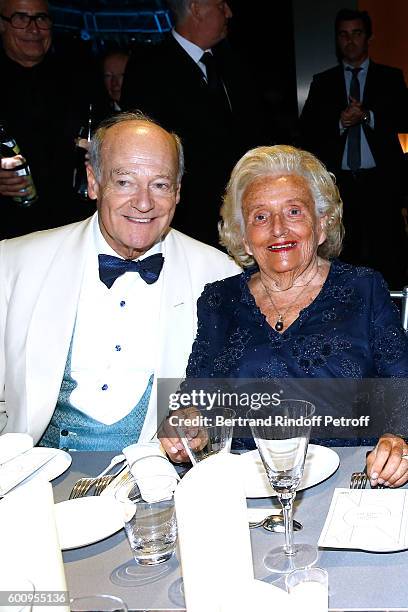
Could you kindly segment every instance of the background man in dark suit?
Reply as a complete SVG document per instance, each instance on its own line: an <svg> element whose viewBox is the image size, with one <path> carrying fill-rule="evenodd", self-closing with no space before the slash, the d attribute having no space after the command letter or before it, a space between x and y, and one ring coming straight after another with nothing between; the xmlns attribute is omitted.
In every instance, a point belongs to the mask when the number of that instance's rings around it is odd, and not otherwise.
<svg viewBox="0 0 408 612"><path fill-rule="evenodd" d="M403 153L398 140L398 132L407 132L407 108L406 87L401 70L375 63L369 57L369 43L372 36L371 20L367 12L343 9L336 15L335 28L339 65L314 76L300 120L303 147L312 151L335 173L344 204L345 244L342 259L357 264L369 265L381 271L389 283L396 287L406 283L407 253L400 211L404 188Z"/></svg>
<svg viewBox="0 0 408 612"><path fill-rule="evenodd" d="M10 134L14 137L30 166L39 197L29 208L20 207L12 198L21 195L20 190L26 188L26 179L15 175L13 171L0 169L0 238L7 238L64 224L87 217L95 209L94 204L86 204L76 199L72 186L75 163L75 140L82 124L86 122L89 104L93 99L96 89L88 72L79 65L72 65L72 58L65 58L52 50L52 23L47 0L0 0L0 35L2 42L0 57L1 92L0 99L0 119L5 120Z"/></svg>
<svg viewBox="0 0 408 612"><path fill-rule="evenodd" d="M256 94L247 70L232 52L225 40L228 23L232 13L228 3L222 0L170 0L169 4L175 16L175 28L167 40L141 57L131 58L125 76L120 104L123 109L139 108L158 121L167 129L179 134L184 145L186 158L186 173L183 180L182 197L175 219L176 227L203 241L214 245L218 244L217 224L221 199L233 165L249 147L267 142L267 137L261 134L262 120Z"/></svg>

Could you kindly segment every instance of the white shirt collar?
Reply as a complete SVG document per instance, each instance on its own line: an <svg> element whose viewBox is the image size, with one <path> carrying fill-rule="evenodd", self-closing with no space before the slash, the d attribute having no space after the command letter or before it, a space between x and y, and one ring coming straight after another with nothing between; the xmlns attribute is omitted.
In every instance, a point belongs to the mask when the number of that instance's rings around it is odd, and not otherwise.
<svg viewBox="0 0 408 612"><path fill-rule="evenodd" d="M194 43L185 38L173 29L172 34L173 36L191 58L197 63L199 62L204 52L205 51Z"/></svg>
<svg viewBox="0 0 408 612"><path fill-rule="evenodd" d="M95 215L93 222L93 229L94 241L95 249L97 254L106 254L110 255L124 259L124 258L115 251L107 242L101 232L99 225L98 219L98 215ZM152 246L140 259L143 259L151 255L162 252L162 240L159 240L159 242Z"/></svg>
<svg viewBox="0 0 408 612"><path fill-rule="evenodd" d="M363 70L361 71L367 71L369 65L370 59L368 56L360 65L359 67ZM345 71L348 68L353 69L354 67L349 64L348 63L343 61L343 67Z"/></svg>

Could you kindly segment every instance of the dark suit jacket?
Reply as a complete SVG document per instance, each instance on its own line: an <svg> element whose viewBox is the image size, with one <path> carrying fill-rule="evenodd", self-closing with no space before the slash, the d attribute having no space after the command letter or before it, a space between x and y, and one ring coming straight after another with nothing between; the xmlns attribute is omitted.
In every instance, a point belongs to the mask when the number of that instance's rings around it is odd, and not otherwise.
<svg viewBox="0 0 408 612"><path fill-rule="evenodd" d="M0 238L7 238L68 223L89 216L95 209L93 204L89 205L76 200L72 185L75 162L75 139L78 135L81 125L86 125L89 103L94 100L95 88L89 75L78 66L73 67L68 60L50 51L40 63L33 67L26 68L11 60L4 52L0 51L0 118L6 120L9 133L13 135L30 166L39 197L38 201L29 208L21 208L10 198L0 196Z"/></svg>
<svg viewBox="0 0 408 612"><path fill-rule="evenodd" d="M182 199L175 217L175 226L201 240L215 242L217 220L221 197L234 164L245 151L257 144L266 144L268 138L262 129L262 113L246 67L234 55L226 42L219 44L213 51L221 75L227 89L230 105L225 101L221 103L211 95L201 70L173 37L169 37L164 43L140 56L136 56L129 61L122 89L121 105L124 110L140 109L155 119L165 128L176 133L181 137L185 149L186 172L183 182Z"/></svg>
<svg viewBox="0 0 408 612"><path fill-rule="evenodd" d="M408 130L408 113L406 88L402 71L398 69L375 63L370 60L363 96L363 107L374 113L374 128L363 127L377 167L384 170L392 170L395 176L401 176L403 160L403 155L397 134ZM347 130L340 134L339 124L340 114L348 104L343 67L339 65L324 72L314 75L308 96L300 118L301 143L304 148L312 151L335 173L340 169L347 135Z"/></svg>

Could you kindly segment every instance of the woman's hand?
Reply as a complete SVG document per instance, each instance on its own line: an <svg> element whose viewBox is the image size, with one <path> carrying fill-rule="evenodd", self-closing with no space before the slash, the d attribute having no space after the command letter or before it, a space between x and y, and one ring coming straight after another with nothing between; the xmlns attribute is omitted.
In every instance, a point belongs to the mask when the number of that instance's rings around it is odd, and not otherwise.
<svg viewBox="0 0 408 612"><path fill-rule="evenodd" d="M372 486L379 484L389 487L398 487L404 484L408 481L408 447L403 439L393 434L384 434L380 439L377 445L367 457L367 470Z"/></svg>
<svg viewBox="0 0 408 612"><path fill-rule="evenodd" d="M190 407L190 408L174 410L168 418L164 420L158 432L158 437L160 440L161 444L171 461L177 463L186 462L190 462L190 458L181 439L180 434L187 440L189 448L193 451L202 449L208 443L208 435L206 431L202 426L190 425L190 422L201 418L201 413L196 408Z"/></svg>

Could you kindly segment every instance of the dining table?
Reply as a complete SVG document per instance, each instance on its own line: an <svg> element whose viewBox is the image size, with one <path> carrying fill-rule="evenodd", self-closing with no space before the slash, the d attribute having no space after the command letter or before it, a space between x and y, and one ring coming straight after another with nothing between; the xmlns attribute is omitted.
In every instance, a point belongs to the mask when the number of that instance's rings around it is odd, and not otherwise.
<svg viewBox="0 0 408 612"><path fill-rule="evenodd" d="M82 547L63 551L64 566L70 597L99 593L105 593L118 596L126 602L130 610L152 611L161 610L185 610L182 577L178 549L170 561L154 566L139 566L134 560L124 530L124 528L104 539ZM320 549L316 565L327 570L329 581L329 608L330 612L375 611L395 612L408 609L408 551L380 553L341 549ZM340 459L339 469L324 481L297 493L295 503L294 518L303 524L303 529L295 533L295 542L304 542L317 545L327 515L335 487L349 487L351 474L363 468L368 447L355 447L335 447ZM96 475L108 464L113 454L108 452L73 452L71 468L52 482L55 503L66 500L75 481L83 476ZM271 533L261 527L250 530L255 578L284 588L284 576L270 572L264 565L264 557L270 548L283 543L284 535L280 533ZM278 509L279 505L277 497L247 498L247 507ZM228 559L228 552L217 548L213 555L225 555L225 563L234 563L233 559ZM197 527L197 548L208 546L207 542L200 540L200 531ZM205 588L210 589L211 585L206 584ZM225 523L225 531L230 527Z"/></svg>

